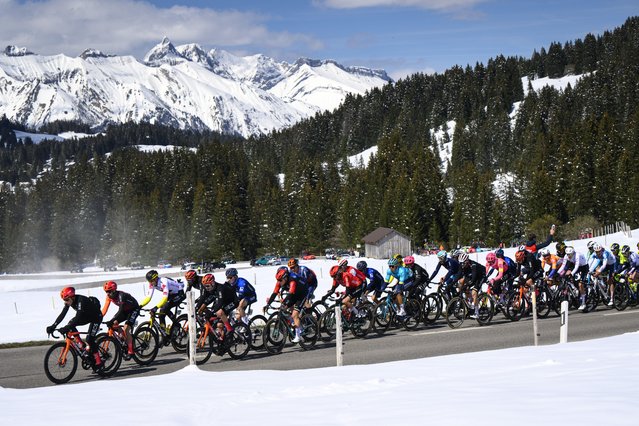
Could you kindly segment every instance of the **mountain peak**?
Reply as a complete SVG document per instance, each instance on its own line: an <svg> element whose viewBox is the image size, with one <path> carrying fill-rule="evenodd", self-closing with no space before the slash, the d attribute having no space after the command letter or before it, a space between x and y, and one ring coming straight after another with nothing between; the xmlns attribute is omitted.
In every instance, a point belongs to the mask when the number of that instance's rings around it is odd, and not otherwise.
<svg viewBox="0 0 639 426"><path fill-rule="evenodd" d="M85 59L92 57L101 58L106 58L110 56L105 54L101 51L96 49L92 49L91 48L84 50L80 55L79 54L80 58Z"/></svg>
<svg viewBox="0 0 639 426"><path fill-rule="evenodd" d="M15 57L22 56L33 55L34 53L28 50L24 47L18 47L13 45L9 45L5 48L4 52L7 56L11 56Z"/></svg>
<svg viewBox="0 0 639 426"><path fill-rule="evenodd" d="M152 48L144 57L144 63L151 66L158 66L164 64L174 65L184 61L185 59L176 49L167 36L164 36L161 42Z"/></svg>

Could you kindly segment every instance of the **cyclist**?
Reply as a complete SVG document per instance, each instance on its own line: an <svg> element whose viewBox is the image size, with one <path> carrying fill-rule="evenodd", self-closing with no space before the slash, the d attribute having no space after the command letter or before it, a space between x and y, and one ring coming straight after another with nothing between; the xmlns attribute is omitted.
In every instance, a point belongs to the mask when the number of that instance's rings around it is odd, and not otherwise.
<svg viewBox="0 0 639 426"><path fill-rule="evenodd" d="M610 247L610 251L615 257L614 273L617 274L621 273L621 272L623 268L622 261L620 257L620 245L617 243L613 243Z"/></svg>
<svg viewBox="0 0 639 426"><path fill-rule="evenodd" d="M184 276L187 284L186 292L189 292L193 288L199 289L201 294L202 290L201 283L201 278L194 269L191 269L186 272Z"/></svg>
<svg viewBox="0 0 639 426"><path fill-rule="evenodd" d="M406 314L403 299L403 292L406 286L410 287L414 279L414 276L412 270L404 266L400 266L399 261L394 257L388 260L388 264L389 268L386 274L385 281L387 285L392 279L396 279L397 283L394 288L394 296L399 306L398 316L406 316Z"/></svg>
<svg viewBox="0 0 639 426"><path fill-rule="evenodd" d="M493 278L490 278L489 283L491 290L499 299L502 299L506 292L502 290L502 286L511 276L511 270L510 266L504 258L502 257L498 257L496 253L491 252L486 255L486 264L484 273L487 278L492 275L493 271L497 271L497 275ZM499 249L498 251L501 251L501 255L503 256L503 250Z"/></svg>
<svg viewBox="0 0 639 426"><path fill-rule="evenodd" d="M234 331L230 323L228 317L231 312L236 308L239 301L234 287L229 282L221 283L216 282L213 274L210 273L203 276L201 280L203 291L201 296L198 300L196 307L196 312L203 314L208 321L215 315L221 320L227 332ZM210 304L212 304L210 309L205 308ZM221 329L217 331L221 334Z"/></svg>
<svg viewBox="0 0 639 426"><path fill-rule="evenodd" d="M112 301L119 308L115 315L106 324L108 328L112 328L115 322L124 323L123 331L127 342L127 354L123 357L127 360L131 358L134 354L133 345L133 330L137 318L140 312L140 307L136 299L130 294L117 289L117 283L113 281L108 281L102 286L107 296L101 313L104 318Z"/></svg>
<svg viewBox="0 0 639 426"><path fill-rule="evenodd" d="M418 289L420 285L428 283L429 276L427 270L415 262L414 256L410 255L403 259L404 266L411 270L414 278L411 284L405 285L404 290L408 290L409 294L412 293L411 289L413 290Z"/></svg>
<svg viewBox="0 0 639 426"><path fill-rule="evenodd" d="M242 321L248 325L248 318L246 314L246 307L257 301L257 296L255 288L245 279L238 276L238 272L236 268L228 268L225 274L228 282L236 291L239 302L237 307L236 318L237 321Z"/></svg>
<svg viewBox="0 0 639 426"><path fill-rule="evenodd" d="M432 281L439 271L442 266L447 269L446 275L440 279L440 285L444 284L444 290L448 295L452 297L453 284L460 278L460 266L458 261L448 256L446 251L441 250L437 253L438 263L436 269L430 277L428 281Z"/></svg>
<svg viewBox="0 0 639 426"><path fill-rule="evenodd" d="M277 296L282 290L288 293L281 304L292 310L292 316L295 327L295 336L292 342L297 343L301 340L302 327L301 327L300 312L304 304L308 294L308 286L305 282L294 279L286 266L281 266L276 272L275 276L276 280L276 284L272 293L267 301L267 305L263 308L265 312Z"/></svg>
<svg viewBox="0 0 639 426"><path fill-rule="evenodd" d="M582 253L577 253L572 246L566 246L564 260L558 271L559 276L572 276L578 283L580 295L580 305L578 309L583 311L586 307L585 301L586 299L585 284L588 272L588 265L586 257Z"/></svg>
<svg viewBox="0 0 639 426"><path fill-rule="evenodd" d="M528 237L528 239L525 244L525 250L532 253L536 253L537 251L550 245L553 239L555 232L555 225L552 225L550 229L549 234L546 240L542 244L537 244L536 239L536 235L532 232Z"/></svg>
<svg viewBox="0 0 639 426"><path fill-rule="evenodd" d="M355 268L347 266L346 259L342 259L339 264L332 267L329 273L333 280L332 286L322 299L324 301L333 293L338 285L343 285L345 288L345 295L342 302L345 307L344 311L347 318L350 317L350 313L359 314L353 302L361 296L366 285L366 276L360 271Z"/></svg>
<svg viewBox="0 0 639 426"><path fill-rule="evenodd" d="M524 281L524 285L528 287L532 286L534 280L539 278L543 275L543 271L540 261L533 252L527 250L525 246L520 246L516 254L515 259L518 265L517 276L521 277Z"/></svg>
<svg viewBox="0 0 639 426"><path fill-rule="evenodd" d="M90 351L93 356L94 362L94 368L96 372L103 369L103 364L95 342L95 338L98 332L102 318L99 302L96 298L92 298L78 294L76 294L74 287L66 287L61 290L60 295L64 302L64 307L54 323L46 328L47 334L52 334L55 330L57 326L65 317L70 307L76 311L76 315L64 326L59 329L60 333L64 335L70 332L77 332L77 326L89 324L86 340ZM76 336L76 341L81 342L80 336Z"/></svg>
<svg viewBox="0 0 639 426"><path fill-rule="evenodd" d="M461 269L461 278L459 279L460 291L465 286L471 289L472 299L472 305L474 308L474 312L470 317L475 319L479 316L479 308L477 305L477 296L486 277L486 272L485 267L477 262L470 259L467 253L461 252L458 257Z"/></svg>
<svg viewBox="0 0 639 426"><path fill-rule="evenodd" d="M542 248L539 252L541 259L541 267L545 272L545 267L548 263L549 269L546 277L546 281L549 286L554 285L558 276L557 273L562 262L559 257L559 253L558 255L552 254L548 248ZM561 248L562 252L564 252L565 248ZM559 243L556 245L559 246ZM563 260L563 254L562 257Z"/></svg>
<svg viewBox="0 0 639 426"><path fill-rule="evenodd" d="M366 288L364 289L363 298L366 299L369 293L373 292L372 301L377 304L382 293L385 289L387 284L380 272L373 268L368 268L367 262L362 260L357 263L356 268L363 273L366 277L368 281Z"/></svg>
<svg viewBox="0 0 639 426"><path fill-rule="evenodd" d="M599 243L595 243L593 247L594 252L592 264L590 266L589 272L593 274L595 277L602 276L606 279L609 287L609 291L610 299L607 306L613 306L614 302L614 266L616 262L615 256L609 251L603 248Z"/></svg>
<svg viewBox="0 0 639 426"><path fill-rule="evenodd" d="M298 259L294 258L289 258L288 263L289 273L292 278L299 281L302 281L307 284L308 288L307 301L307 307L310 307L310 302L314 297L314 292L318 285L317 275L309 268L305 266L299 265Z"/></svg>
<svg viewBox="0 0 639 426"><path fill-rule="evenodd" d="M140 307L146 306L151 300L156 289L162 292L162 298L158 304L150 310L154 313L158 312L159 321L162 327L166 330L166 321L165 317L168 315L171 321L175 321L175 317L171 310L185 300L186 296L183 289L184 284L167 277L159 277L157 270L149 270L146 275L146 279L149 285L150 294L140 303Z"/></svg>
<svg viewBox="0 0 639 426"><path fill-rule="evenodd" d="M628 245L624 245L621 250L622 254L627 260L628 267L628 271L627 275L630 280L636 284L639 280L639 275L638 271L639 265L639 255L636 253L630 251L630 247ZM638 247L639 249L639 242Z"/></svg>

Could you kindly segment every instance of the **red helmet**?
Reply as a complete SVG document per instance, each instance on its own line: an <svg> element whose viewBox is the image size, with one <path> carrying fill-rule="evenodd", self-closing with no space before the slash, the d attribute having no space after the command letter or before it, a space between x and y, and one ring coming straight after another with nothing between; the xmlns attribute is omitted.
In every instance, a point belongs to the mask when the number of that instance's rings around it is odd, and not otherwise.
<svg viewBox="0 0 639 426"><path fill-rule="evenodd" d="M60 295L62 299L67 299L73 297L75 297L75 289L72 287L66 287L61 290Z"/></svg>
<svg viewBox="0 0 639 426"><path fill-rule="evenodd" d="M197 275L197 273L195 270L191 269L192 270L188 270L185 274L185 278L187 281L191 281L195 279Z"/></svg>
<svg viewBox="0 0 639 426"><path fill-rule="evenodd" d="M284 279L288 277L289 275L288 269L285 267L281 267L276 271L276 275L275 276L277 281Z"/></svg>
<svg viewBox="0 0 639 426"><path fill-rule="evenodd" d="M116 282L112 281L107 281L103 286L104 291L107 292L113 291L117 290L117 286Z"/></svg>
<svg viewBox="0 0 639 426"><path fill-rule="evenodd" d="M332 267L331 268L329 273L331 277L335 278L337 274L339 269L339 265L335 265Z"/></svg>
<svg viewBox="0 0 639 426"><path fill-rule="evenodd" d="M410 266L414 264L415 262L415 260L413 256L411 254L403 259L403 262L405 266Z"/></svg>
<svg viewBox="0 0 639 426"><path fill-rule="evenodd" d="M338 266L342 267L343 266L347 266L348 264L348 260L345 258L344 258L339 261Z"/></svg>
<svg viewBox="0 0 639 426"><path fill-rule="evenodd" d="M202 277L202 285L204 285L206 286L214 284L215 281L214 278L213 274L207 274Z"/></svg>
<svg viewBox="0 0 639 426"><path fill-rule="evenodd" d="M289 268L293 268L297 266L298 266L298 260L295 258L290 258L287 263Z"/></svg>
<svg viewBox="0 0 639 426"><path fill-rule="evenodd" d="M517 263L523 263L526 257L526 252L525 250L521 250L516 252L515 259Z"/></svg>
<svg viewBox="0 0 639 426"><path fill-rule="evenodd" d="M496 261L496 257L495 253L491 252L489 253L488 253L486 257L486 261L488 264L492 264Z"/></svg>

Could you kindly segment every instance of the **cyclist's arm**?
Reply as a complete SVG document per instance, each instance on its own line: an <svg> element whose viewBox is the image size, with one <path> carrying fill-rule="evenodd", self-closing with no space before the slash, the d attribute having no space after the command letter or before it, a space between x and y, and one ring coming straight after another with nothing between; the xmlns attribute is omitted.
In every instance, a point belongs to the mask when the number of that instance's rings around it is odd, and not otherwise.
<svg viewBox="0 0 639 426"><path fill-rule="evenodd" d="M60 314L56 319L53 324L56 327L64 319L69 309L69 306L65 304L63 309Z"/></svg>
<svg viewBox="0 0 639 426"><path fill-rule="evenodd" d="M103 307L102 308L102 316L104 316L108 310L109 307L111 302L111 298L108 296L107 296Z"/></svg>
<svg viewBox="0 0 639 426"><path fill-rule="evenodd" d="M141 301L140 306L140 307L144 307L145 306L151 301L155 288L154 286L150 286L150 293Z"/></svg>

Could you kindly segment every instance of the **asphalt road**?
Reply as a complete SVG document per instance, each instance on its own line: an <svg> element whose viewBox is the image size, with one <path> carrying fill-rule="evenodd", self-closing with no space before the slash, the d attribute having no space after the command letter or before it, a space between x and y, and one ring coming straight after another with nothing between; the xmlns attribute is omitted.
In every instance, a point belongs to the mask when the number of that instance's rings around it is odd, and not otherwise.
<svg viewBox="0 0 639 426"><path fill-rule="evenodd" d="M355 339L349 334L345 335L344 354L344 364L349 365L377 363L523 346L532 346L534 342L532 319L526 318L514 323L503 319L500 313L490 326L480 327L473 320L467 320L460 329L452 330L442 321L430 327L422 327L410 332L400 329L391 330L382 336L370 335L363 339ZM335 343L318 342L317 348L303 352L299 347L288 345L280 355L269 355L264 352L250 352L245 360L235 361L226 355L221 358L212 356L211 360L200 368L207 371L259 370L282 370L326 367L335 365L336 353ZM569 319L568 341L580 341L639 331L639 308L620 312L600 307L598 311L584 314L572 310ZM31 388L52 385L43 372L43 359L48 346L31 347L0 350L0 386L7 388ZM139 367L132 361L124 362L116 375L109 380L169 373L182 368L188 364L187 358L168 347L162 349L155 362L147 367ZM549 318L539 320L539 345L547 345L559 343L560 318L551 314ZM79 368L71 383L99 379Z"/></svg>

